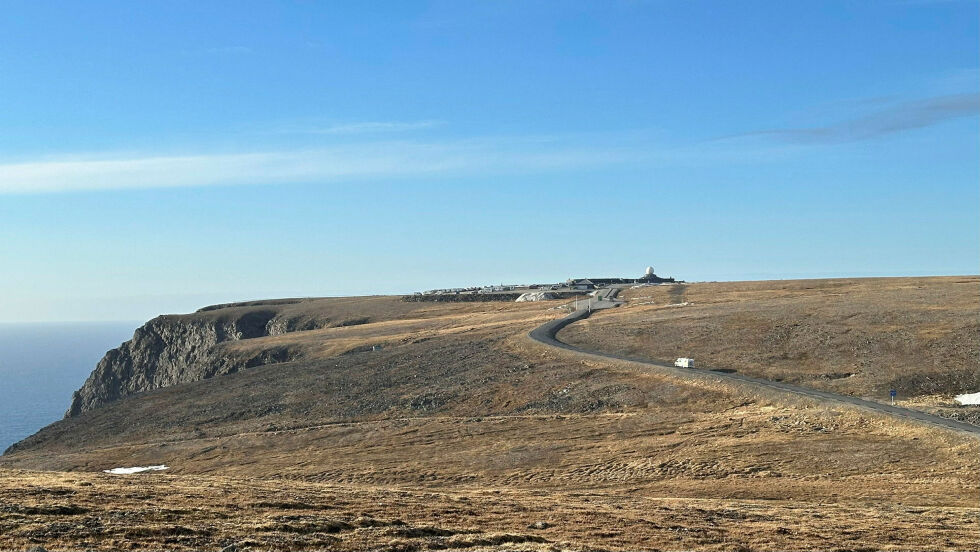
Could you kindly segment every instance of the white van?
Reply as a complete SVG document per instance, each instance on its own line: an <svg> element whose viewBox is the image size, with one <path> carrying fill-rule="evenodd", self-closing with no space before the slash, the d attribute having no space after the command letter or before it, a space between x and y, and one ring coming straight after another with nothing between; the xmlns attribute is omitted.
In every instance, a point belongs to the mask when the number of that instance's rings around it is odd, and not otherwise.
<svg viewBox="0 0 980 552"><path fill-rule="evenodd" d="M694 368L695 363L693 358L682 357L677 359L673 365L677 367L690 368Z"/></svg>

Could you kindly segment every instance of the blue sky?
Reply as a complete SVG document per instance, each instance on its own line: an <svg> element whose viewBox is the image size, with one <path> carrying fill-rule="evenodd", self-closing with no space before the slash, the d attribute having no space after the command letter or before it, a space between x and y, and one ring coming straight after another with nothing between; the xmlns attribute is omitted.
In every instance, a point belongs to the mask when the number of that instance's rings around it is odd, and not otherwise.
<svg viewBox="0 0 980 552"><path fill-rule="evenodd" d="M563 280L571 276L638 275L650 263L662 274L693 281L844 276L976 274L980 248L978 3L969 1L771 2L631 2L6 2L0 29L0 321L142 320L162 312L185 312L208 303L265 297L367 294L503 282Z"/></svg>

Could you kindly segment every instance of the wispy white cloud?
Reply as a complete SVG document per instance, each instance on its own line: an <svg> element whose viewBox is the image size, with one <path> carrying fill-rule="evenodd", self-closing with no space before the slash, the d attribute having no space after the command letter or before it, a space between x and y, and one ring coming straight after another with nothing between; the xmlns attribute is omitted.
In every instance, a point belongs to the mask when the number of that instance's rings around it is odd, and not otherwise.
<svg viewBox="0 0 980 552"><path fill-rule="evenodd" d="M354 184L369 179L433 177L465 178L475 176L555 173L587 169L623 167L703 167L717 165L781 163L810 151L810 145L851 142L939 123L944 120L977 114L979 102L976 94L958 94L902 103L883 97L856 104L864 114L834 125L764 130L686 144L670 144L670 137L647 131L524 136L450 140L384 140L376 137L329 146L222 153L171 154L118 152L0 161L0 194L31 194L87 191L247 185L269 185L301 183L332 184ZM439 121L365 122L320 127L314 132L347 136L359 133L407 131L435 126ZM757 135L769 140L732 140Z"/></svg>
<svg viewBox="0 0 980 552"><path fill-rule="evenodd" d="M443 125L445 121L431 120L405 122L391 121L373 121L323 125L288 125L277 127L274 131L275 133L290 134L347 135L409 132L427 129Z"/></svg>
<svg viewBox="0 0 980 552"><path fill-rule="evenodd" d="M214 54L235 55L248 54L252 53L253 50L249 47L237 45L238 46L231 46L213 47L203 50L207 53Z"/></svg>
<svg viewBox="0 0 980 552"><path fill-rule="evenodd" d="M510 145L502 141L483 140L448 144L404 142L381 142L305 150L187 155L109 155L64 157L0 164L0 194L52 193L91 190L137 189L260 184L313 183L335 183L375 177L460 176L519 172L555 171L621 163L638 158L638 151L619 148L602 148L555 144L526 148L527 144Z"/></svg>
<svg viewBox="0 0 980 552"><path fill-rule="evenodd" d="M951 94L904 102L873 110L863 115L830 125L820 126L770 129L750 132L724 137L726 139L756 136L769 137L789 143L804 144L834 144L873 139L882 136L935 125L950 120L965 117L976 116L980 111L980 95L973 93ZM875 107L884 102L878 100L868 102L871 107Z"/></svg>
<svg viewBox="0 0 980 552"><path fill-rule="evenodd" d="M253 53L253 49L249 47L241 45L229 45L225 46L219 46L195 49L181 49L179 53L186 56L199 56L203 55L218 56L246 55Z"/></svg>

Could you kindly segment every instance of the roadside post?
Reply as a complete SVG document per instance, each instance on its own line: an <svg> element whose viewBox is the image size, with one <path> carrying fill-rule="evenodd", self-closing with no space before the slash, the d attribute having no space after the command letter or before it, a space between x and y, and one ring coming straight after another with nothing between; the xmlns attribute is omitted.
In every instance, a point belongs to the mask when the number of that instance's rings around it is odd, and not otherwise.
<svg viewBox="0 0 980 552"><path fill-rule="evenodd" d="M895 398L897 394L897 391L893 389L890 391L891 405L894 405L895 403Z"/></svg>

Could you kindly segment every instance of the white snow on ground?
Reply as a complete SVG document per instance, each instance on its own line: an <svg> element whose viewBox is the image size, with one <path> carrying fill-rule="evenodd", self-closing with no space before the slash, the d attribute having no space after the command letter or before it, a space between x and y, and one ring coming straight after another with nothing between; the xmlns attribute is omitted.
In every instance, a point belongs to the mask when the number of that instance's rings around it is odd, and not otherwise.
<svg viewBox="0 0 980 552"><path fill-rule="evenodd" d="M556 299L556 295L552 293L546 292L527 292L518 297L515 302L527 302L532 301L551 300Z"/></svg>
<svg viewBox="0 0 980 552"><path fill-rule="evenodd" d="M107 470L102 470L106 473L120 475L132 474L147 471L159 471L168 469L168 466L164 465L153 465L155 466L135 467L120 467Z"/></svg>
<svg viewBox="0 0 980 552"><path fill-rule="evenodd" d="M980 405L980 391L975 393L967 394L962 394L955 397L954 400L958 402L962 405Z"/></svg>

